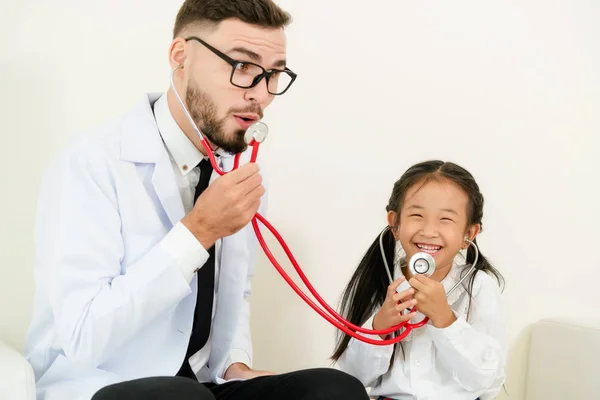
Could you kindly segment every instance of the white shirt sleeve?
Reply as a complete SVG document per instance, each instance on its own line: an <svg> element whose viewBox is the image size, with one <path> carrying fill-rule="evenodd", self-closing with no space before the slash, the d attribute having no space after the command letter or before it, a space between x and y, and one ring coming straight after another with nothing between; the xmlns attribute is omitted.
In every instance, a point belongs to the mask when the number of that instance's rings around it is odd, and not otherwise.
<svg viewBox="0 0 600 400"><path fill-rule="evenodd" d="M393 353L394 345L375 345L363 342L352 337L345 351L338 360L337 363L341 370L355 377L361 381L364 386L371 386L377 379L388 371ZM375 313L362 325L362 328L369 329L373 329L372 324ZM379 341L383 341L379 335L360 334L364 336Z"/></svg>
<svg viewBox="0 0 600 400"><path fill-rule="evenodd" d="M457 320L447 328L439 329L430 324L426 326L443 363L452 371L453 378L460 386L469 391L476 392L487 391L495 389L499 392L504 381L507 349L505 335L505 326L500 303L500 290L490 277L486 277L478 291L473 297L471 304L471 310L468 323L464 316L457 316Z"/></svg>
<svg viewBox="0 0 600 400"><path fill-rule="evenodd" d="M225 369L224 367L223 375L232 364L239 363L246 365L247 367L251 367L251 360L249 355L246 351L239 349L232 349L230 352L225 364Z"/></svg>
<svg viewBox="0 0 600 400"><path fill-rule="evenodd" d="M190 283L194 275L200 267L205 264L209 257L209 253L183 223L178 222L164 238L161 242L161 245L165 251L175 259L178 266L187 282Z"/></svg>
<svg viewBox="0 0 600 400"><path fill-rule="evenodd" d="M124 246L121 233L122 221L118 204L117 192L111 177L106 171L111 168L110 161L103 153L75 147L58 160L46 175L40 195L36 239L39 243L38 255L43 262L42 268L46 277L43 283L49 295L49 302L55 321L54 331L56 343L72 361L94 367L100 365L159 316L166 313L191 293L190 284L184 280L172 255L166 252L160 241L136 260L126 265L126 273L123 273Z"/></svg>

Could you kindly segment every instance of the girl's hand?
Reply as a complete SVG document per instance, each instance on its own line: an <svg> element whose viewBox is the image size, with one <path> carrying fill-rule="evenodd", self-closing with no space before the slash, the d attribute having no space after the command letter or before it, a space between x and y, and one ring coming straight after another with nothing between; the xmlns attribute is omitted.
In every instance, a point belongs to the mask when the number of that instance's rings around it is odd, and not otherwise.
<svg viewBox="0 0 600 400"><path fill-rule="evenodd" d="M415 313L409 313L405 315L402 315L402 311L416 305L416 300L411 298L415 290L411 288L405 291L398 293L396 291L397 287L406 279L402 276L391 284L388 287L386 298L383 304L373 319L372 325L374 330L383 330L399 324L412 318L417 314ZM378 335L383 339L385 339L387 335Z"/></svg>
<svg viewBox="0 0 600 400"><path fill-rule="evenodd" d="M436 328L445 328L451 325L456 319L455 315L449 306L444 288L442 283L431 279L423 275L419 274L409 280L410 285L416 290L415 298L417 301L417 310L428 317Z"/></svg>

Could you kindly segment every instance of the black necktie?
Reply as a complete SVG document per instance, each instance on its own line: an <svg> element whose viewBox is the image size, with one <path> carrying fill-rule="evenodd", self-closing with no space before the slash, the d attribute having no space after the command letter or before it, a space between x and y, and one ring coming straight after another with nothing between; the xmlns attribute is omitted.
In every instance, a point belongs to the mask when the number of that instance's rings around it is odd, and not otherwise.
<svg viewBox="0 0 600 400"><path fill-rule="evenodd" d="M199 270L197 274L198 291L191 337L183 364L180 369L177 375L196 379L195 375L191 369L188 359L205 345L209 336L212 317L215 271L215 247L214 245L208 250L209 256L206 262ZM213 169L209 160L205 159L199 163L200 171L200 178L195 190L194 204L199 196L208 186Z"/></svg>

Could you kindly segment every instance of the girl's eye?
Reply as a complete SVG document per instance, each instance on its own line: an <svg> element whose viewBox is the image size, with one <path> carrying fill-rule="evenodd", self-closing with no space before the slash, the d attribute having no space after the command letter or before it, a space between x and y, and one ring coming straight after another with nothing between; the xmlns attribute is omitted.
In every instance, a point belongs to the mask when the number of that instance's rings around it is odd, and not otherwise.
<svg viewBox="0 0 600 400"><path fill-rule="evenodd" d="M418 217L422 218L423 217L419 214L412 214L409 216L414 217Z"/></svg>
<svg viewBox="0 0 600 400"><path fill-rule="evenodd" d="M442 218L443 221L447 221L454 222L451 218Z"/></svg>

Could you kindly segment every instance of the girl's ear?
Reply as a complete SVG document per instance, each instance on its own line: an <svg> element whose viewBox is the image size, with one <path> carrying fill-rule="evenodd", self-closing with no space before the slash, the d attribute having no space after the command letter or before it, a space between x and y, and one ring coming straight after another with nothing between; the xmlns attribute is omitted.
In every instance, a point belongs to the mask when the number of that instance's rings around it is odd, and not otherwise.
<svg viewBox="0 0 600 400"><path fill-rule="evenodd" d="M398 224L398 214L394 211L389 211L387 215L388 224L391 228L391 230L396 240L399 240L398 229L397 230Z"/></svg>
<svg viewBox="0 0 600 400"><path fill-rule="evenodd" d="M464 249L466 249L471 244L466 240L473 241L474 241L476 237L479 233L481 229L481 225L479 224L474 224L469 227L465 233L465 235L462 247Z"/></svg>

